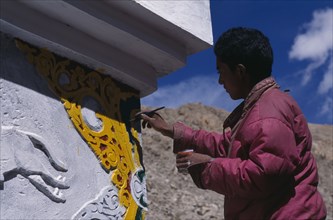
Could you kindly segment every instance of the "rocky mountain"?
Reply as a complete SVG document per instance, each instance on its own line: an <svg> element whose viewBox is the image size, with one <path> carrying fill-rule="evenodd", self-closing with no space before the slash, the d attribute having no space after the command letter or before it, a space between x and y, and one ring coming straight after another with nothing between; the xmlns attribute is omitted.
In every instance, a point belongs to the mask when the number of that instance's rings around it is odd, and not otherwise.
<svg viewBox="0 0 333 220"><path fill-rule="evenodd" d="M152 129L142 129L143 158L146 171L149 208L146 218L150 220L192 220L223 219L223 210L224 196L211 191L199 189L193 183L190 176L178 173L175 164L175 156L172 152L172 140L163 136ZM333 126L329 125L325 125L309 124L313 138L313 153L317 161L320 179L319 189L323 196L328 210L328 219L333 219L333 174L332 170L333 166ZM180 120L195 129L201 128L206 130L222 132L222 123L229 113L223 110L202 105L202 104L195 103L185 105L175 109L166 108L159 112L166 121L173 123ZM143 110L153 109L152 108L143 106Z"/></svg>

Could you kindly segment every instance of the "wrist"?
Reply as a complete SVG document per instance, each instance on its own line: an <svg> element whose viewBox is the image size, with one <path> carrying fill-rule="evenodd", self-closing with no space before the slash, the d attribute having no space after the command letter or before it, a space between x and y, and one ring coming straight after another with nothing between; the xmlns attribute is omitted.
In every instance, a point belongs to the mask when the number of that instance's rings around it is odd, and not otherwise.
<svg viewBox="0 0 333 220"><path fill-rule="evenodd" d="M172 138L173 138L174 133L174 129L172 125L168 125L163 129L162 129L161 133L165 136Z"/></svg>

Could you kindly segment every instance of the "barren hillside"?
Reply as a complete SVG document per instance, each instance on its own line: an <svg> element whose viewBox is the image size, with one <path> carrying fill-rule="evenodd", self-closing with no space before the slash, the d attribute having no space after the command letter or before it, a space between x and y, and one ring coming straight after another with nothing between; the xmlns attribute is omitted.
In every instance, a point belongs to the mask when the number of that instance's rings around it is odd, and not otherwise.
<svg viewBox="0 0 333 220"><path fill-rule="evenodd" d="M163 136L151 129L144 129L142 132L143 146L143 154L144 164L146 169L149 206L149 211L147 215L147 219L152 220L190 220L223 219L223 196L211 191L198 189L191 180L190 176L178 173L175 166L175 156L172 152L172 140ZM310 128L313 136L313 152L318 162L320 180L319 189L325 200L329 215L327 219L333 219L333 175L332 171L333 165L333 126L325 125L318 125L310 124ZM159 112L170 123L181 121L196 129L200 128L222 132L222 123L229 113L223 110L205 106L198 104L188 104L176 109L165 109ZM142 109L150 109L148 106Z"/></svg>

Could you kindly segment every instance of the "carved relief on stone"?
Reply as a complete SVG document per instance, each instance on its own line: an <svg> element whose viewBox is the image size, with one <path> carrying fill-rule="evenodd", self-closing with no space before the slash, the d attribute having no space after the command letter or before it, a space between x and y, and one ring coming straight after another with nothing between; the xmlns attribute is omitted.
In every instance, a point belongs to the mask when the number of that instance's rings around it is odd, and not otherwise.
<svg viewBox="0 0 333 220"><path fill-rule="evenodd" d="M84 204L82 208L76 213L71 218L76 220L89 219L107 219L118 220L123 219L124 213L125 215L126 210L124 206L120 205L119 200L118 193L116 188L112 186L107 186L101 190L101 192L97 195L95 199Z"/></svg>
<svg viewBox="0 0 333 220"><path fill-rule="evenodd" d="M55 157L50 149L56 146L51 146L41 137L39 135L24 131L18 130L12 127L1 126L1 133L0 176L0 182L3 183L19 175L23 176L25 178L41 192L50 199L55 202L60 202L64 203L66 200L63 191L70 187L66 183L66 178L59 174L68 172L64 164ZM45 167L45 165L38 151L42 152L44 156L53 168L59 172L58 177L53 176Z"/></svg>
<svg viewBox="0 0 333 220"><path fill-rule="evenodd" d="M146 179L144 170L140 169L138 169L132 176L130 186L131 184L131 192L133 197L136 202L142 209L147 210L147 198Z"/></svg>
<svg viewBox="0 0 333 220"><path fill-rule="evenodd" d="M140 155L141 146L138 137L138 132L130 123L129 119L135 115L139 110L140 104L138 92L128 87L113 80L109 77L95 71L91 70L76 63L60 57L44 49L39 49L32 46L21 41L17 40L16 43L18 48L25 53L30 63L35 65L37 72L45 77L51 90L61 99L71 121L78 132L95 154L106 172L112 171L111 178L112 185L116 187L119 199L119 206L126 209L122 216L123 219L143 218L147 209L145 182L144 181L144 170ZM131 184L134 179L135 183Z"/></svg>

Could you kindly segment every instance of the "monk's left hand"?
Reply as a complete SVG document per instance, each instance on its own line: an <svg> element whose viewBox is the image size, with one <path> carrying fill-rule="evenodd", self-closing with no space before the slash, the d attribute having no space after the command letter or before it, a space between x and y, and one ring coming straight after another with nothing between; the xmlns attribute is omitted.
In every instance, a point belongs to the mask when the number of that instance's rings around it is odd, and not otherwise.
<svg viewBox="0 0 333 220"><path fill-rule="evenodd" d="M188 169L190 167L195 165L209 162L213 160L213 158L208 155L204 154L197 153L193 152L180 152L177 154L176 161L176 166L178 170Z"/></svg>

